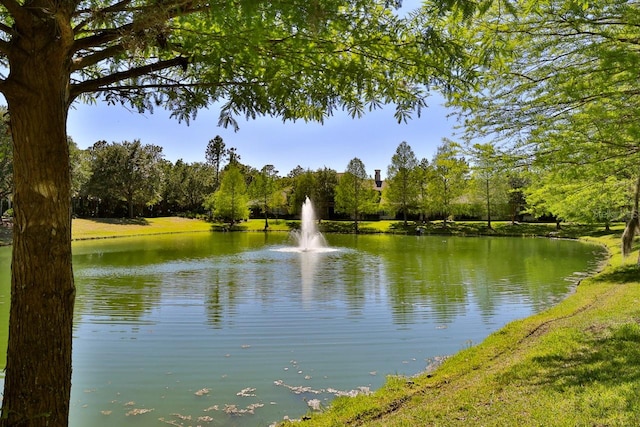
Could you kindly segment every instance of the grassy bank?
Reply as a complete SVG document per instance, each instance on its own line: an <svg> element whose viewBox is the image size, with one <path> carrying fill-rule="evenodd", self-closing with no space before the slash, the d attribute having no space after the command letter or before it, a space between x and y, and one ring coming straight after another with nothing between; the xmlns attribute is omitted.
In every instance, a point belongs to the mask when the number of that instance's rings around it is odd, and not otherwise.
<svg viewBox="0 0 640 427"><path fill-rule="evenodd" d="M311 414L302 426L458 426L462 425L505 426L625 426L640 424L640 273L634 264L637 252L629 260L622 260L619 248L620 229L610 233L594 230L587 239L606 245L612 253L607 265L599 275L582 281L575 294L553 308L535 316L511 323L489 337L480 345L464 350L448 359L434 371L411 378L390 377L384 387L372 395L337 399L323 414Z"/></svg>

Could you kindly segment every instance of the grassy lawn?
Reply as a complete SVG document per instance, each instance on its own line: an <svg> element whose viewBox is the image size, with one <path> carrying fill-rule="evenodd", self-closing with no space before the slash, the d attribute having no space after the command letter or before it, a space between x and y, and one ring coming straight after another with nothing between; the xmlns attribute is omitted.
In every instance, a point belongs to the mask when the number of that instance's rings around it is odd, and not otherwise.
<svg viewBox="0 0 640 427"><path fill-rule="evenodd" d="M11 244L12 235L11 233L11 229L3 227L0 227L0 246L8 245Z"/></svg>
<svg viewBox="0 0 640 427"><path fill-rule="evenodd" d="M73 240L117 237L147 235L154 234L211 231L211 224L200 220L172 217L164 218L109 219L74 219L72 225L72 236Z"/></svg>

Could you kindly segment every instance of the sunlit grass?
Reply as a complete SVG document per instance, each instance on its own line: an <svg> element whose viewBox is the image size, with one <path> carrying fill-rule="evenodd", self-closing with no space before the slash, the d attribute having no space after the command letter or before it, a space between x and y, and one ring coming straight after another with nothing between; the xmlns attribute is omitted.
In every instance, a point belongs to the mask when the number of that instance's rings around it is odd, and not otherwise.
<svg viewBox="0 0 640 427"><path fill-rule="evenodd" d="M211 231L211 224L201 220L175 217L162 217L160 218L113 219L74 219L72 223L72 237L75 240L146 235L154 234Z"/></svg>

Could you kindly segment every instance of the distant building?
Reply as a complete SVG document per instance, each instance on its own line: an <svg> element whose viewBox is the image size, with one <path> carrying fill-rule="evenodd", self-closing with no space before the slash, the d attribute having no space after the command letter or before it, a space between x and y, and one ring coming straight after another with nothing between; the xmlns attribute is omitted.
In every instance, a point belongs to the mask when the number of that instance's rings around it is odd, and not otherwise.
<svg viewBox="0 0 640 427"><path fill-rule="evenodd" d="M382 192L383 186L384 181L381 180L381 170L379 169L375 169L375 179L374 177L375 185L375 189L380 192Z"/></svg>

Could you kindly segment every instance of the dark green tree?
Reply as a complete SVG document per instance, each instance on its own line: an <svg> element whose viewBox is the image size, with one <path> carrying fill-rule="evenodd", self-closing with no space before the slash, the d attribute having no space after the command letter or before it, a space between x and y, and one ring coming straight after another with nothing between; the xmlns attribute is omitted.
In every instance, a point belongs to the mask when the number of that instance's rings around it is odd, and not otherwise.
<svg viewBox="0 0 640 427"><path fill-rule="evenodd" d="M330 219L332 209L335 205L335 191L338 181L338 176L336 170L325 167L315 172L315 186L312 198L317 213L320 219Z"/></svg>
<svg viewBox="0 0 640 427"><path fill-rule="evenodd" d="M290 213L295 214L300 214L302 206L307 197L313 197L316 187L316 177L313 171L309 170L306 170L302 173L298 174L291 180L292 185L288 200Z"/></svg>
<svg viewBox="0 0 640 427"><path fill-rule="evenodd" d="M160 207L162 214L167 215L172 215L183 210L184 202L182 191L182 184L186 171L186 164L182 159L178 159L174 164L167 160L163 160L161 164L164 179L162 189Z"/></svg>
<svg viewBox="0 0 640 427"><path fill-rule="evenodd" d="M509 212L512 224L515 224L521 214L526 208L526 203L525 190L531 184L526 174L526 169L510 161L510 167L507 173L508 181L508 200Z"/></svg>
<svg viewBox="0 0 640 427"><path fill-rule="evenodd" d="M163 181L161 161L163 156L161 147L153 145L143 145L138 139L132 142L126 141L120 144L115 143L109 144L103 141L97 143L91 148L92 162L92 172L88 184L92 197L110 197L116 200L124 200L127 205L129 218L134 218L136 206L152 205L160 201L161 186Z"/></svg>
<svg viewBox="0 0 640 427"><path fill-rule="evenodd" d="M432 171L428 159L424 158L420 160L420 162L416 170L418 186L418 209L420 216L420 220L424 223L428 221L431 204L429 196L429 185L432 175Z"/></svg>
<svg viewBox="0 0 640 427"><path fill-rule="evenodd" d="M219 176L222 165L223 160L226 155L225 143L220 135L216 135L216 137L209 141L206 148L205 156L207 163L213 167L215 173L214 178L214 187L217 188L219 184Z"/></svg>
<svg viewBox="0 0 640 427"><path fill-rule="evenodd" d="M204 199L208 195L214 191L214 168L208 164L199 162L187 163L180 159L173 165L169 164L165 166L163 192L163 204L173 212L184 212L195 213L202 212Z"/></svg>

